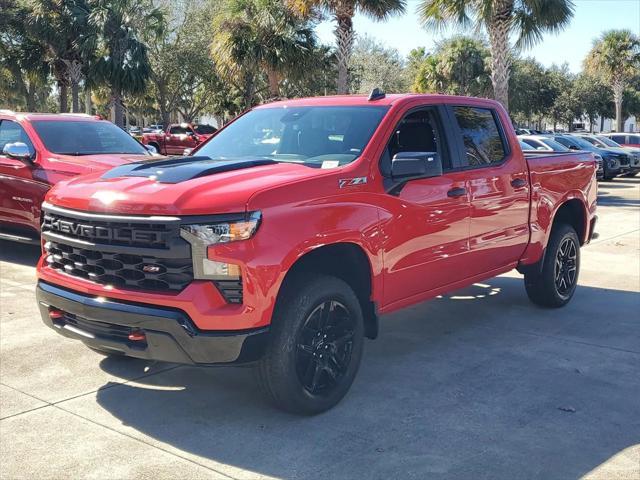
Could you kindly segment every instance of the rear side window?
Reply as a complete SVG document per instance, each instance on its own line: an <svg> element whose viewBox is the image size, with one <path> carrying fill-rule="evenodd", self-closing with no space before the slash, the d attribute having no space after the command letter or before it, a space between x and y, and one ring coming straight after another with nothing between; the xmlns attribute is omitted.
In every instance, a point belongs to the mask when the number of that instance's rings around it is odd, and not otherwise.
<svg viewBox="0 0 640 480"><path fill-rule="evenodd" d="M461 133L465 149L466 157L469 166L484 166L502 162L506 155L506 150L505 145L493 112L489 109L470 107L460 107L453 107L453 111L458 123Z"/></svg>
<svg viewBox="0 0 640 480"><path fill-rule="evenodd" d="M179 126L173 126L172 128L171 126L169 133L171 134L178 135L182 135L188 133L189 130L187 128Z"/></svg>
<svg viewBox="0 0 640 480"><path fill-rule="evenodd" d="M2 120L0 123L0 156L6 144L20 142L26 144L33 156L35 152L35 148L23 128L16 122L8 120Z"/></svg>
<svg viewBox="0 0 640 480"><path fill-rule="evenodd" d="M621 144L622 144L626 143L624 135L612 135L611 138L614 142Z"/></svg>

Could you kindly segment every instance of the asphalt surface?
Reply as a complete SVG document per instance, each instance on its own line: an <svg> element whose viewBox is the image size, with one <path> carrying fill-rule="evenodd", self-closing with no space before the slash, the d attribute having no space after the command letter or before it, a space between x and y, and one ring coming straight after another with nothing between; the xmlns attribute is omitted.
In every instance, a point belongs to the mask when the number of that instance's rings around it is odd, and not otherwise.
<svg viewBox="0 0 640 480"><path fill-rule="evenodd" d="M0 479L39 478L161 479L168 478L241 478L486 479L640 478L640 177L601 183L599 238L583 250L580 285L572 302L562 310L544 310L529 304L519 274L507 274L382 319L380 339L367 342L362 366L350 393L335 409L310 419L277 412L262 400L247 368L196 368L101 356L45 327L39 318L34 295L36 249L0 241Z"/></svg>

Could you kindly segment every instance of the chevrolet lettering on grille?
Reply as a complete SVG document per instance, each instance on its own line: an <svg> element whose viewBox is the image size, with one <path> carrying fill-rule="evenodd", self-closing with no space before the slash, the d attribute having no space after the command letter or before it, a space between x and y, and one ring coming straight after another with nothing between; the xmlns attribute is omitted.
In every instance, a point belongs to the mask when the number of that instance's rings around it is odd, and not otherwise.
<svg viewBox="0 0 640 480"><path fill-rule="evenodd" d="M143 242L155 243L162 241L162 232L146 231L142 231L127 227L113 228L83 224L78 222L45 216L43 227L48 230L59 233L100 240L107 240Z"/></svg>

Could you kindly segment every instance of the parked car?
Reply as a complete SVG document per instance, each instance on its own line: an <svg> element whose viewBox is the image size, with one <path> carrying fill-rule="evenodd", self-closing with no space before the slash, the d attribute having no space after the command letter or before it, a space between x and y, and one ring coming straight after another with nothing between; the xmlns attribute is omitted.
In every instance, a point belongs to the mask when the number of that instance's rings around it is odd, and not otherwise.
<svg viewBox="0 0 640 480"><path fill-rule="evenodd" d="M579 136L599 148L605 149L618 154L617 158L621 165L620 174L623 175L640 171L640 156L627 151L618 144L606 137L598 135L577 133L576 136Z"/></svg>
<svg viewBox="0 0 640 480"><path fill-rule="evenodd" d="M616 143L628 153L630 153L633 157L630 164L629 176L634 176L640 173L640 134L623 134L611 133L609 134L600 134L598 135L604 138L608 138L612 143Z"/></svg>
<svg viewBox="0 0 640 480"><path fill-rule="evenodd" d="M597 162L597 179L609 179L614 177L620 171L620 164L613 153L605 149L601 149L593 145L580 137L563 134L556 134L552 136L555 141L574 151L582 151L591 152L594 156Z"/></svg>
<svg viewBox="0 0 640 480"><path fill-rule="evenodd" d="M549 136L539 135L523 135L518 137L521 141L529 145L536 150L540 151L559 152L568 152L569 148L557 142Z"/></svg>
<svg viewBox="0 0 640 480"><path fill-rule="evenodd" d="M155 133L147 133L143 134L142 143L146 145L152 145L160 154L167 155L182 155L186 149L193 149L213 135L218 130L214 127L209 125L200 125L183 123L169 125L165 132Z"/></svg>
<svg viewBox="0 0 640 480"><path fill-rule="evenodd" d="M41 204L48 190L58 182L82 174L101 171L124 163L146 159L151 153L125 132L111 123L96 117L79 114L50 114L16 113L4 110L0 114L0 238L33 243L39 243Z"/></svg>
<svg viewBox="0 0 640 480"><path fill-rule="evenodd" d="M144 133L159 133L163 132L164 128L161 124L153 124L143 128L142 131Z"/></svg>
<svg viewBox="0 0 640 480"><path fill-rule="evenodd" d="M640 148L640 133L614 133L601 133L598 135L607 137L623 147L629 147Z"/></svg>
<svg viewBox="0 0 640 480"><path fill-rule="evenodd" d="M333 407L347 393L358 369L366 337L377 337L379 316L517 268L524 276L527 294L535 304L558 308L570 302L576 288L580 265L580 247L591 240L596 220L595 163L591 154L539 152L524 158L505 108L493 100L433 95L384 95L375 90L371 96L343 96L288 100L255 107L226 126L191 156L123 165L101 175L79 178L57 186L48 194L43 225L44 253L39 263L37 295L43 321L61 335L79 340L104 353L189 364L253 364L264 390L276 405L288 411L313 415Z"/></svg>

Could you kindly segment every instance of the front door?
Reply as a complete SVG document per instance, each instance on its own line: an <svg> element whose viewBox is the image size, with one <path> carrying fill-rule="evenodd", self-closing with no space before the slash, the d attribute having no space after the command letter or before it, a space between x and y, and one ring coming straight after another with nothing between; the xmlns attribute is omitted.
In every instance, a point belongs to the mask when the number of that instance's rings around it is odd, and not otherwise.
<svg viewBox="0 0 640 480"><path fill-rule="evenodd" d="M20 142L25 143L35 155L35 150L32 143L24 130L18 123L8 120L1 120L0 125L0 222L6 226L33 229L38 222L40 203L48 187L32 177L37 166L29 165L19 160L8 157L2 153L4 146L9 143Z"/></svg>
<svg viewBox="0 0 640 480"><path fill-rule="evenodd" d="M465 260L468 250L470 204L465 185L466 174L452 170L452 157L445 140L440 108L431 107L411 111L402 120L394 131L381 161L381 170L384 176L389 176L391 160L397 152L435 152L442 158L444 175L438 177L408 181L400 190L389 192L388 210L382 214L387 216L383 229L385 239L384 256L385 275L384 288L384 306L405 300L411 303L411 297L421 296L430 291L465 278Z"/></svg>

